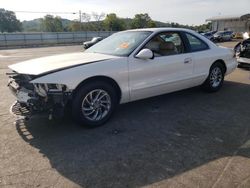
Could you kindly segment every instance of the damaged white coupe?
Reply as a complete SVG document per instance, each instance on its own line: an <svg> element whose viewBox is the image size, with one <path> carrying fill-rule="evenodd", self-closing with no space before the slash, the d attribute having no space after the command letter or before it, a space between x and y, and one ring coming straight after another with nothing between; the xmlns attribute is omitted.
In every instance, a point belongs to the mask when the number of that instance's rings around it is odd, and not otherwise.
<svg viewBox="0 0 250 188"><path fill-rule="evenodd" d="M130 30L116 33L82 52L46 57L31 60L8 66L12 71L8 73L10 78L8 86L17 98L17 103L20 108L24 108L32 114L47 112L50 118L54 116L62 116L66 106L70 108L72 113L73 118L81 124L91 127L95 127L103 124L110 118L118 104L125 103L200 85L207 91L212 92L218 91L223 85L224 76L230 73L236 68L237 64L233 50L217 46L212 42L194 31L178 28L156 28L152 29L146 29Z"/></svg>

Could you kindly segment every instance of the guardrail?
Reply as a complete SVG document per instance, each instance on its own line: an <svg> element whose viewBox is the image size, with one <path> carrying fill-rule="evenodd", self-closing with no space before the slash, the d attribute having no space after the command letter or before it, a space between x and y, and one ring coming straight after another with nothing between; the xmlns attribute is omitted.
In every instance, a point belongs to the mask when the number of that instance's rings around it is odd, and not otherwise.
<svg viewBox="0 0 250 188"><path fill-rule="evenodd" d="M85 31L83 32L46 32L24 33L6 33L0 34L0 48L8 48L21 46L22 47L36 46L51 45L69 44L80 43L90 40L93 37L99 36L104 38L109 36L115 32L107 31Z"/></svg>

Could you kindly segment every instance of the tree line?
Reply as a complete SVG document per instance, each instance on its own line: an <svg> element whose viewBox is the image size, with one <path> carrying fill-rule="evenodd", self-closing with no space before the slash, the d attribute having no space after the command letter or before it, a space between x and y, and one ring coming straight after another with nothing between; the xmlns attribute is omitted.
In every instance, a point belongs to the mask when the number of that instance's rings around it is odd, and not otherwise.
<svg viewBox="0 0 250 188"><path fill-rule="evenodd" d="M19 20L18 21L14 12L3 9L0 8L0 32L12 32L21 31L22 29L22 25L20 21Z"/></svg>
<svg viewBox="0 0 250 188"><path fill-rule="evenodd" d="M132 18L122 18L118 17L115 13L106 14L102 13L97 13L93 12L92 14L82 13L80 21L78 20L70 21L62 18L58 16L47 15L40 19L38 19L38 26L35 31L53 32L82 31L120 31L128 29L144 28L163 27L178 27L187 28L199 31L203 31L210 30L211 26L211 23L203 24L204 25L194 26L184 25L173 22L169 23L165 23L152 20L148 13L143 13L137 14ZM27 31L25 23L27 24L27 21L22 23L16 17L15 13L4 9L0 9L0 32L18 32L23 30Z"/></svg>
<svg viewBox="0 0 250 188"><path fill-rule="evenodd" d="M93 13L92 15L84 13L81 18L82 22L77 21L72 21L71 23L64 27L62 23L62 19L60 22L60 17L54 17L50 15L47 15L41 20L42 28L45 31L51 32L70 31L119 31L129 29L141 28L145 28L156 27L155 23L150 17L147 13L141 14L136 14L134 18L133 19L129 19L119 18L115 13L111 13L106 15L103 13L97 14L99 13ZM91 20L91 15L93 21L89 21Z"/></svg>

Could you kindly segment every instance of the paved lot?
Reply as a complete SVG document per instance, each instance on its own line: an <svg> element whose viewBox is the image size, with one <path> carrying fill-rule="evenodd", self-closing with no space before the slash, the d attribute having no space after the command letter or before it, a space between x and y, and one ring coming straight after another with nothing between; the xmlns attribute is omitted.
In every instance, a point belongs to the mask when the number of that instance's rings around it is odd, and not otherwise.
<svg viewBox="0 0 250 188"><path fill-rule="evenodd" d="M1 90L0 105L0 187L116 187L223 187L227 188L234 187L250 187L250 71L239 69L227 77L224 85L220 92L209 94L202 91L198 88L194 88L183 91L126 104L120 106L114 116L105 126L95 129L86 129L77 125L68 118L56 121L50 121L45 118L37 117L27 122L20 120L9 114L9 107L15 101L6 87L7 79L5 73L9 64L37 57L60 53L80 51L81 46L69 46L65 47L54 47L8 50L0 50L0 86ZM232 46L236 43L225 43L226 46Z"/></svg>

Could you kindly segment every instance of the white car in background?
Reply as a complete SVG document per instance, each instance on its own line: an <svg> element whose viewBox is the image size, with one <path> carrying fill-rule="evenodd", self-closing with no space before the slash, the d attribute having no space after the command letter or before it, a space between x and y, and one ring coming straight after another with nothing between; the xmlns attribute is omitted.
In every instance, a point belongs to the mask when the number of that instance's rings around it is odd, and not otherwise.
<svg viewBox="0 0 250 188"><path fill-rule="evenodd" d="M118 104L125 103L192 87L202 85L207 91L212 92L218 91L223 84L224 76L230 73L235 69L237 65L233 50L217 46L213 42L193 31L185 29L175 28L154 28L150 29L144 29L130 30L116 33L109 37L101 41L84 52L75 53L45 57L31 60L8 66L13 72L8 74L10 75L9 87L17 97L17 103L35 113L43 111L48 111L50 116L62 111L67 104L71 104L73 118L82 124L91 127L95 127L104 124L111 116Z"/></svg>

